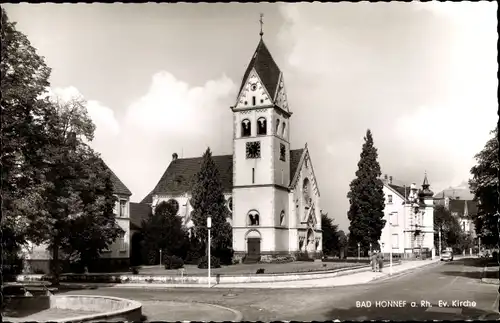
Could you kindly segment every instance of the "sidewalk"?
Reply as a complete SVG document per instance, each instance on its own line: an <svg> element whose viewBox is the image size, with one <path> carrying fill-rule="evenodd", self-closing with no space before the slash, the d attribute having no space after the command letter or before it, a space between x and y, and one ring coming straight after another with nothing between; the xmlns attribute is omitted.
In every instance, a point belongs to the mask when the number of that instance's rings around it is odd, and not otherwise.
<svg viewBox="0 0 500 323"><path fill-rule="evenodd" d="M279 289L284 288L303 288L328 287L364 284L376 280L390 278L389 273L389 268L388 266L383 269L383 272L372 272L371 269L361 272L329 278L310 279L297 281L292 281L256 283L229 283L212 285L211 288L275 288ZM69 283L65 283L60 286L75 287L89 287L93 286L98 287L124 288L147 289L182 288L199 288L208 287L208 285L194 284L134 284L130 283L126 284L107 284L89 283L85 284ZM406 261L393 267L393 275L399 275L406 272L429 265L440 263L439 259L433 260L424 260Z"/></svg>

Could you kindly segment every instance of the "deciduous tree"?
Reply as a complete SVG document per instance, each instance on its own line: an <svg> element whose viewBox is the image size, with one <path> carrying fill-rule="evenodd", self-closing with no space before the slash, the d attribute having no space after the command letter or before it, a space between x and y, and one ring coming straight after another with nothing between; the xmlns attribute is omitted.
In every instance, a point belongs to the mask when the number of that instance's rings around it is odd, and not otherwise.
<svg viewBox="0 0 500 323"><path fill-rule="evenodd" d="M31 45L27 37L16 29L16 23L9 21L6 11L1 8L1 37L2 45L0 66L1 78L0 90L1 94L1 130L0 134L2 143L1 156L2 174L1 178L2 198L2 219L0 232L7 233L0 238L4 248L17 249L26 241L27 215L38 210L40 201L39 194L43 188L45 179L37 169L43 159L44 151L40 141L44 139L44 117L49 106L48 102L40 97L49 85L50 68L45 64L44 58L38 55L35 48Z"/></svg>
<svg viewBox="0 0 500 323"><path fill-rule="evenodd" d="M478 202L478 214L473 218L477 233L481 235L482 243L486 245L496 245L498 241L497 219L494 215L499 209L498 183L500 175L498 132L498 127L491 132L492 138L487 141L482 151L475 156L477 163L470 171L472 178L468 181L474 196L474 200Z"/></svg>
<svg viewBox="0 0 500 323"><path fill-rule="evenodd" d="M350 208L348 212L348 218L350 221L349 233L350 231L350 242L355 243L361 243L361 248L365 251L369 249L370 243L377 248L382 230L385 225L386 220L383 219L385 203L383 189L383 183L379 178L381 174L380 164L377 160L378 154L374 144L371 131L368 129L365 136L357 172L356 177L350 184L350 190L347 196L350 202Z"/></svg>

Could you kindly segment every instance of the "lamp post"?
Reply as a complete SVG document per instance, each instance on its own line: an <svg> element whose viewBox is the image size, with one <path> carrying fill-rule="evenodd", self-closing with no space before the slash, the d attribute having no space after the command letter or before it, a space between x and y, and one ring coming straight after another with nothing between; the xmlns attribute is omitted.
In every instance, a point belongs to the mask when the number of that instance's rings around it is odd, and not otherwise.
<svg viewBox="0 0 500 323"><path fill-rule="evenodd" d="M392 241L392 214L390 214L389 217L389 229L390 241L389 246L390 266L390 270L389 274L392 275L392 269L393 271L392 264L393 266L392 257L392 250L393 246Z"/></svg>
<svg viewBox="0 0 500 323"><path fill-rule="evenodd" d="M439 240L439 255L441 258L442 248L442 230L440 225L439 230L439 234L438 232Z"/></svg>
<svg viewBox="0 0 500 323"><path fill-rule="evenodd" d="M207 217L208 241L208 288L210 288L211 270L211 217L209 214Z"/></svg>
<svg viewBox="0 0 500 323"><path fill-rule="evenodd" d="M370 257L372 254L372 243L369 244L370 248Z"/></svg>
<svg viewBox="0 0 500 323"><path fill-rule="evenodd" d="M360 260L360 243L359 242L357 243L358 247L358 263Z"/></svg>

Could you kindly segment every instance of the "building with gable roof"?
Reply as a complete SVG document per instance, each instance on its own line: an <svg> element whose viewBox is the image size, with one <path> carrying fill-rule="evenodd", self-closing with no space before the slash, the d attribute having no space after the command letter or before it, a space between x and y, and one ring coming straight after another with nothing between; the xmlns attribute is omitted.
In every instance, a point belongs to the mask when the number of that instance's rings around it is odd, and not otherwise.
<svg viewBox="0 0 500 323"><path fill-rule="evenodd" d="M425 251L433 255L435 254L434 237L434 203L428 180L425 174L422 187L419 191L415 183L408 185L397 185L393 183L392 176L385 175L382 179L385 199L384 218L386 222L381 234L380 243L382 247L382 252L388 253L392 250L393 254L397 254L403 257L410 257Z"/></svg>
<svg viewBox="0 0 500 323"><path fill-rule="evenodd" d="M236 103L231 109L233 116L233 155L212 156L220 175L228 208L231 215L227 220L233 226L233 248L237 257L244 257L249 261L281 255L307 254L311 257L322 257L322 238L320 204L320 195L307 144L301 149L290 149L290 120L292 113L289 109L286 93L283 74L271 55L262 38L262 33L261 38L246 70L240 88ZM155 187L141 203L149 204L153 209L159 202L172 200L183 220L184 225L189 228L193 226L191 218L192 207L189 202L194 179L202 162L202 157L190 158L180 158L174 152L171 162Z"/></svg>

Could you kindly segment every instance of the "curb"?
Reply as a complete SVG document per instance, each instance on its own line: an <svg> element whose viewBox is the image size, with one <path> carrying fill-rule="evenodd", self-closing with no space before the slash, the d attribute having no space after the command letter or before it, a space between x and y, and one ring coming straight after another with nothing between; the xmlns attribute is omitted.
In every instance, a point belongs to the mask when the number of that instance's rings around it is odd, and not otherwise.
<svg viewBox="0 0 500 323"><path fill-rule="evenodd" d="M395 278L409 274L413 272L422 268L442 263L438 261L433 261L433 262L416 267L410 268L407 269L397 273L391 275L388 273L383 276L379 277L376 277L369 282L370 283L375 282L392 279Z"/></svg>
<svg viewBox="0 0 500 323"><path fill-rule="evenodd" d="M203 303L200 302L199 304L202 304L218 308L222 309L227 310L235 314L235 319L232 320L232 322L239 322L243 320L243 316L241 312L237 310L230 308L218 305L217 304ZM191 302L191 304L195 304L198 302Z"/></svg>
<svg viewBox="0 0 500 323"><path fill-rule="evenodd" d="M482 272L481 279L481 283L493 285L500 285L500 279L488 278L483 277L485 276L486 272L488 272L487 268L489 267L486 265L485 265Z"/></svg>

